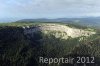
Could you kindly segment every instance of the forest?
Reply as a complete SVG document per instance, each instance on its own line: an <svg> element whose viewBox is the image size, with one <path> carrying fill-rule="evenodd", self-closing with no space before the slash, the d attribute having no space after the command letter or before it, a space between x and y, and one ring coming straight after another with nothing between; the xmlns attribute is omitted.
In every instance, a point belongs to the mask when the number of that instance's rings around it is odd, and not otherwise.
<svg viewBox="0 0 100 66"><path fill-rule="evenodd" d="M95 27L95 31L98 32L94 35L92 35L88 37L80 36L82 37L73 38L69 37L66 41L66 39L57 38L53 35L51 34L53 33L47 34L45 34L40 31L38 32L36 32L31 35L29 34L28 36L24 35L23 28L22 28L19 26L15 26L16 22L15 24L8 24L8 26L3 25L0 28L0 66L100 66L100 29L96 29ZM59 65L55 63L50 64L40 63L39 62L39 57L50 58L56 58L54 57L58 58L63 57L65 58L70 57L74 58L81 57L92 57L96 58L94 60L95 63L78 63L76 62L77 58L76 61L75 59L73 64L67 63L69 64L60 63ZM82 39L80 42L79 40L82 38ZM71 24L71 26L75 26ZM79 26L80 29L81 27L81 26ZM78 29L78 25L77 27ZM83 28L83 25L82 27Z"/></svg>

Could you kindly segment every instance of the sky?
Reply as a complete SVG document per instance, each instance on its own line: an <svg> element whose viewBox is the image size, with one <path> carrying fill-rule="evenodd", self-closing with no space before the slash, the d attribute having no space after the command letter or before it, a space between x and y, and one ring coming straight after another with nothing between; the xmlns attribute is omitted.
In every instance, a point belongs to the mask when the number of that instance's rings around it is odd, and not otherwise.
<svg viewBox="0 0 100 66"><path fill-rule="evenodd" d="M100 0L0 0L0 19L9 18L17 19L32 18L65 18L78 17L93 16L100 16Z"/></svg>

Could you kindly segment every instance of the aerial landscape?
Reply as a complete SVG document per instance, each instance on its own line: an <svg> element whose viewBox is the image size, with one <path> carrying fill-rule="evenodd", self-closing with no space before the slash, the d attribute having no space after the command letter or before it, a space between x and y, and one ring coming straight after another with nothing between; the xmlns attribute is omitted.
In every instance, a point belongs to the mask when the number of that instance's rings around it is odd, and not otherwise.
<svg viewBox="0 0 100 66"><path fill-rule="evenodd" d="M0 0L0 66L100 66L100 11L99 7L100 5L100 1L90 0L62 0L64 1L58 0L8 0Z"/></svg>

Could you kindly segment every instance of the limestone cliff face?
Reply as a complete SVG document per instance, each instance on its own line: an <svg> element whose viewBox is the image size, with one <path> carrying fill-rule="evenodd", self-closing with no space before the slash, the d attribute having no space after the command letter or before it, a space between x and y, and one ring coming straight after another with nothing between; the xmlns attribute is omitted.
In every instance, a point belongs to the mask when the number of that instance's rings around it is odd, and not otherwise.
<svg viewBox="0 0 100 66"><path fill-rule="evenodd" d="M73 28L68 26L57 24L39 24L41 25L33 26L29 26L23 27L25 36L27 34L32 34L32 33L40 31L46 34L53 33L51 34L58 38L60 37L64 39L67 39L69 36L73 38L84 36L89 36L95 34L96 34L96 32L85 29L81 29Z"/></svg>

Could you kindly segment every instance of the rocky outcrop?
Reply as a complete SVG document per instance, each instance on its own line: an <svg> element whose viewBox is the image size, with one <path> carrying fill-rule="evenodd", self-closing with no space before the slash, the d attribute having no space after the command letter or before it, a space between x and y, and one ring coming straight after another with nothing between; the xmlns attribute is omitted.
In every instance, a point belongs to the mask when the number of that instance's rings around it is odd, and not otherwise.
<svg viewBox="0 0 100 66"><path fill-rule="evenodd" d="M70 27L68 26L57 24L40 24L36 26L29 26L23 27L24 31L24 34L31 34L35 32L41 31L47 34L47 33L52 32L57 32L54 34L56 37L60 35L61 37L63 34L63 37L68 36L72 37L73 38L84 36L89 36L93 34L96 34L96 32L83 29L79 29ZM57 33L58 32L60 33Z"/></svg>

